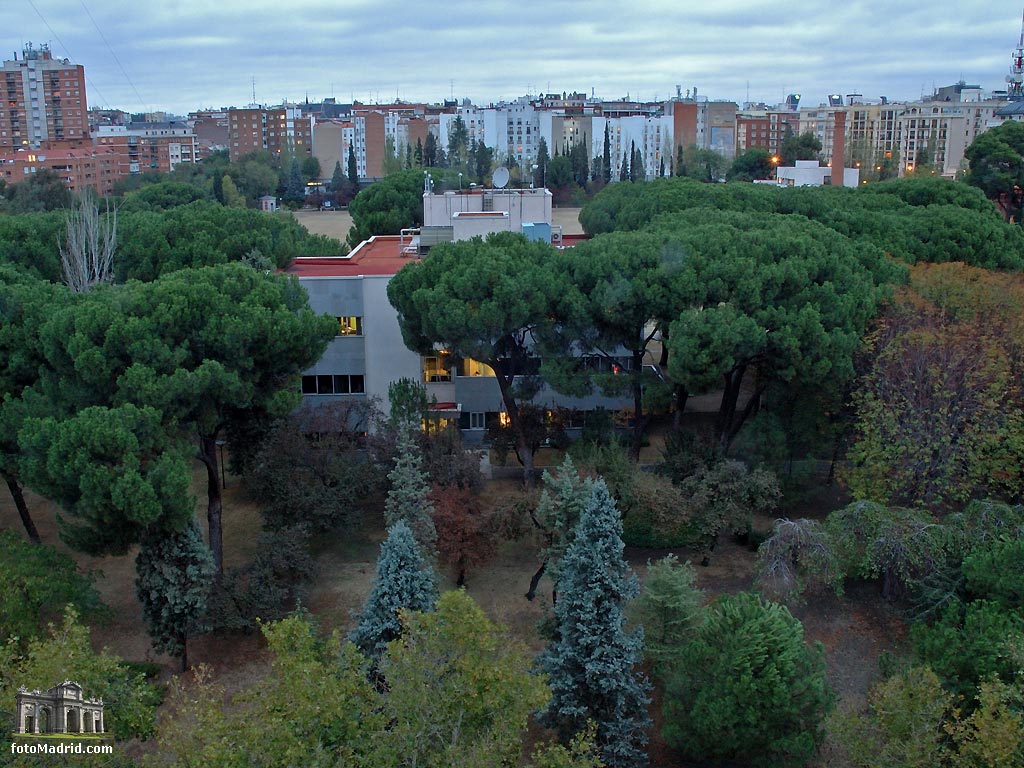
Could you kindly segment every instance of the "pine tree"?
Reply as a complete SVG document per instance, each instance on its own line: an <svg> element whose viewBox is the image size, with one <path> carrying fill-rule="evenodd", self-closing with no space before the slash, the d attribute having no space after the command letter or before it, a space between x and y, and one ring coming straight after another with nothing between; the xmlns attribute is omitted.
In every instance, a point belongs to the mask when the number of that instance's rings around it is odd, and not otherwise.
<svg viewBox="0 0 1024 768"><path fill-rule="evenodd" d="M603 153L603 163L602 167L603 177L603 181L608 184L611 180L611 173L612 169L611 162L610 139L610 127L606 121L604 134Z"/></svg>
<svg viewBox="0 0 1024 768"><path fill-rule="evenodd" d="M534 179L535 185L542 188L546 186L547 170L550 160L547 144L544 138L541 137L538 145L537 164L537 178Z"/></svg>
<svg viewBox="0 0 1024 768"><path fill-rule="evenodd" d="M422 167L424 164L424 151L422 139L418 137L416 143L416 147L414 151L414 157L415 167Z"/></svg>
<svg viewBox="0 0 1024 768"><path fill-rule="evenodd" d="M423 167L435 167L437 164L437 139L433 133L428 133L423 148Z"/></svg>
<svg viewBox="0 0 1024 768"><path fill-rule="evenodd" d="M631 180L635 182L644 181L646 178L645 164L642 150L635 148L632 144L630 175Z"/></svg>
<svg viewBox="0 0 1024 768"><path fill-rule="evenodd" d="M434 576L409 527L402 519L389 528L387 538L381 547L377 563L377 571L371 592L358 617L358 624L349 637L367 657L375 661L381 657L388 643L397 638L402 631L399 610L422 611L433 610L438 594Z"/></svg>
<svg viewBox="0 0 1024 768"><path fill-rule="evenodd" d="M187 636L201 628L201 618L205 610L214 571L213 558L202 537L198 524L192 519L181 533L158 532L143 541L136 559L136 589L154 646L157 650L181 657L183 670L187 669Z"/></svg>
<svg viewBox="0 0 1024 768"><path fill-rule="evenodd" d="M402 429L399 434L395 467L388 475L391 485L385 504L385 522L389 528L400 520L404 520L427 555L433 557L436 545L436 532L433 521L433 507L429 499L430 486L427 474L422 468L423 456L410 429Z"/></svg>
<svg viewBox="0 0 1024 768"><path fill-rule="evenodd" d="M641 662L643 646L642 629L626 632L625 603L639 592L638 582L624 560L620 515L603 479L592 483L592 492L562 562L559 582L560 596L554 610L558 637L539 657L538 666L547 675L553 698L540 718L545 725L558 728L565 740L585 729L589 720L596 724L601 757L610 768L637 768L647 764L645 748L651 723L647 710L649 685L642 673L633 669Z"/></svg>

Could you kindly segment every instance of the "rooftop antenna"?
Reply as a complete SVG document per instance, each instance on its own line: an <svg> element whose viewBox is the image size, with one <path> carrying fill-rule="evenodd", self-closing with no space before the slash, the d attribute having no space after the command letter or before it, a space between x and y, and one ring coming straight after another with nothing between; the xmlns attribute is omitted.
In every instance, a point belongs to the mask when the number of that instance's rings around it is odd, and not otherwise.
<svg viewBox="0 0 1024 768"><path fill-rule="evenodd" d="M255 104L256 102L255 81L255 77L253 76L251 80L252 86L252 103Z"/></svg>
<svg viewBox="0 0 1024 768"><path fill-rule="evenodd" d="M1008 99L1011 101L1020 101L1024 100L1024 14L1022 14L1022 27L1018 45L1013 54L1010 74L1006 76Z"/></svg>

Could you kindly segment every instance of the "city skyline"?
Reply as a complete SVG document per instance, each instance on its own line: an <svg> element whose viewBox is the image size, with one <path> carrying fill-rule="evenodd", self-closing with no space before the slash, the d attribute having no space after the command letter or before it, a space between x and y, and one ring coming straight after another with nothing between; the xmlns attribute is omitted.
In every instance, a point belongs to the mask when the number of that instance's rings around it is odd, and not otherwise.
<svg viewBox="0 0 1024 768"><path fill-rule="evenodd" d="M821 16L821 2L798 0L786 5L784 20L773 4L748 0L724 0L712 8L688 9L657 0L630 4L547 2L541 20L528 3L451 1L442 14L400 4L384 7L359 0L340 5L322 0L303 0L286 9L264 1L205 3L185 0L154 7L132 6L101 0L14 0L0 6L0 41L7 59L28 44L49 44L53 55L86 66L89 105L137 112L166 111L182 114L203 107L243 106L253 101L266 104L334 97L340 102L438 101L453 97L483 104L546 92L581 91L608 99L660 100L674 97L676 85L712 99L777 103L788 93L801 93L804 104L817 105L830 93L860 93L867 99L913 100L961 79L989 90L1002 88L1020 32L1020 6L965 0L940 7L913 0L895 8L878 0L850 3Z"/></svg>

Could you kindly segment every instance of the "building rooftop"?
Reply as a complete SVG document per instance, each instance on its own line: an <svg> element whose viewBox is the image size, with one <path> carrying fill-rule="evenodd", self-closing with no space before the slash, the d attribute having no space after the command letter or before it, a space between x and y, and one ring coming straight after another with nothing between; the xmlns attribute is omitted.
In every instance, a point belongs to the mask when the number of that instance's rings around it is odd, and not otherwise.
<svg viewBox="0 0 1024 768"><path fill-rule="evenodd" d="M393 276L405 265L416 260L416 256L404 251L409 245L409 238L396 235L377 235L361 243L346 257L298 257L283 272L301 278L321 278L379 276ZM562 237L561 247L571 247L584 240L588 239L586 235L566 235Z"/></svg>

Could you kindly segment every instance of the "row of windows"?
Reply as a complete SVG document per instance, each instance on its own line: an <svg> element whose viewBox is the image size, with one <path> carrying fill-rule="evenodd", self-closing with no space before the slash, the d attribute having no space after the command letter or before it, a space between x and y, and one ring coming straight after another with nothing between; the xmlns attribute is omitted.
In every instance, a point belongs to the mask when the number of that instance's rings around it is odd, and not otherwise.
<svg viewBox="0 0 1024 768"><path fill-rule="evenodd" d="M365 390L364 375L324 374L319 375L308 375L302 376L301 389L303 395L359 394L363 394Z"/></svg>

